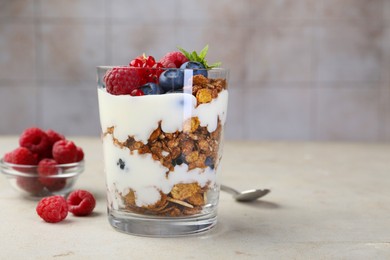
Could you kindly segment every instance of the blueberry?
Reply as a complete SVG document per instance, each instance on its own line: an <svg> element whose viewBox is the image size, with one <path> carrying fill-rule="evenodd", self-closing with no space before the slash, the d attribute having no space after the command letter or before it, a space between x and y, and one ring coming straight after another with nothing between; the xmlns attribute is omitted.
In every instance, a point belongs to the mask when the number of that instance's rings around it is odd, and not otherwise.
<svg viewBox="0 0 390 260"><path fill-rule="evenodd" d="M205 165L211 168L212 169L214 169L215 165L214 167L214 162L212 157L208 156L205 160Z"/></svg>
<svg viewBox="0 0 390 260"><path fill-rule="evenodd" d="M121 159L119 159L117 163L117 164L121 170L124 170L125 168L125 162Z"/></svg>
<svg viewBox="0 0 390 260"><path fill-rule="evenodd" d="M180 68L181 69L191 69L193 70L193 74L194 76L200 74L206 77L208 76L208 75L207 71L205 67L202 63L193 61L190 61L183 63Z"/></svg>
<svg viewBox="0 0 390 260"><path fill-rule="evenodd" d="M159 83L165 92L172 90L182 89L184 82L184 73L182 70L176 69L172 68L174 69L168 69L166 70L162 73L161 74L159 78Z"/></svg>
<svg viewBox="0 0 390 260"><path fill-rule="evenodd" d="M149 95L164 94L164 91L158 84L150 82L151 83L147 83L140 87L140 89L144 94L145 95Z"/></svg>
<svg viewBox="0 0 390 260"><path fill-rule="evenodd" d="M172 164L173 166L180 165L184 163L186 163L185 158L186 157L182 154L180 155L176 158L173 160L172 159Z"/></svg>

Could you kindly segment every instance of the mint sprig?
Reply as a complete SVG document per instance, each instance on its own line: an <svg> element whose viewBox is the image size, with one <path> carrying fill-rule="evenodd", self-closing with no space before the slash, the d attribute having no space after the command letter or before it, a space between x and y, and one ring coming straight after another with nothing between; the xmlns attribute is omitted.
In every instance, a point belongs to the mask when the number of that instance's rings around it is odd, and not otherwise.
<svg viewBox="0 0 390 260"><path fill-rule="evenodd" d="M191 53L178 46L177 48L184 54L189 61L193 61L202 63L205 67L207 69L209 69L221 66L221 62L217 62L210 65L208 63L206 59L206 56L208 52L208 45L206 45L199 53L199 54L195 51L191 52Z"/></svg>

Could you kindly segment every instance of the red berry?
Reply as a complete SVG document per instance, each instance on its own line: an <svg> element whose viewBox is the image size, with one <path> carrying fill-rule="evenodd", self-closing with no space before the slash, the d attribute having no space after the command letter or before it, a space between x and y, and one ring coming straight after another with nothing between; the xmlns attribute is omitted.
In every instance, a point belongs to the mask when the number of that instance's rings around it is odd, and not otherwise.
<svg viewBox="0 0 390 260"><path fill-rule="evenodd" d="M69 208L69 212L73 213L76 216L86 216L92 213L93 209L95 208L96 202L95 198L94 197L90 192L83 190L77 190L70 193L70 194L67 199L68 204Z"/></svg>
<svg viewBox="0 0 390 260"><path fill-rule="evenodd" d="M49 149L48 149L42 153L38 155L38 161L39 161L46 158L53 158L52 153L52 146L50 146Z"/></svg>
<svg viewBox="0 0 390 260"><path fill-rule="evenodd" d="M157 67L161 67L161 64L160 64L156 62L154 57L152 56L140 55L130 62L129 65L130 67L149 68Z"/></svg>
<svg viewBox="0 0 390 260"><path fill-rule="evenodd" d="M68 213L68 206L66 200L61 196L58 195L54 196L46 197L40 200L36 208L36 211L39 216L45 221L51 223L56 223L61 221L65 219Z"/></svg>
<svg viewBox="0 0 390 260"><path fill-rule="evenodd" d="M19 142L20 146L28 149L34 153L40 154L44 154L49 148L51 145L49 138L46 133L42 130L38 128L34 127L30 128L28 128L24 130L24 132L20 135Z"/></svg>
<svg viewBox="0 0 390 260"><path fill-rule="evenodd" d="M77 149L77 155L76 162L79 162L83 160L84 158L84 153L82 148L80 147L76 147Z"/></svg>
<svg viewBox="0 0 390 260"><path fill-rule="evenodd" d="M62 190L66 185L67 181L67 179L65 178L60 178L56 179L51 185L44 186L51 192L54 192Z"/></svg>
<svg viewBox="0 0 390 260"><path fill-rule="evenodd" d="M43 184L39 181L37 177L25 177L17 176L16 181L17 186L23 190L34 195L38 195L44 188Z"/></svg>
<svg viewBox="0 0 390 260"><path fill-rule="evenodd" d="M39 162L38 167L39 181L46 186L51 186L55 184L58 180L57 178L53 178L49 177L58 174L58 163L53 159L43 159Z"/></svg>
<svg viewBox="0 0 390 260"><path fill-rule="evenodd" d="M12 163L12 152L9 152L5 154L3 160L5 161L3 162Z"/></svg>
<svg viewBox="0 0 390 260"><path fill-rule="evenodd" d="M143 91L139 89L136 89L131 92L131 96L143 96L144 95Z"/></svg>
<svg viewBox="0 0 390 260"><path fill-rule="evenodd" d="M37 165L37 156L31 152L31 151L24 147L20 147L6 154L4 158L6 162L14 164L24 165L28 165L28 167L13 167L14 170L25 173L34 174L36 173L36 168L30 165ZM23 190L33 194L38 194L43 190L43 186L36 177L28 177L16 176L16 185Z"/></svg>
<svg viewBox="0 0 390 260"><path fill-rule="evenodd" d="M158 83L158 80L160 75L163 71L161 68L163 67L161 63L155 61L154 57L152 56L141 55L136 58L130 62L129 66L139 68L138 73L141 79L140 82L140 86L150 82L154 83Z"/></svg>
<svg viewBox="0 0 390 260"><path fill-rule="evenodd" d="M76 162L77 156L77 148L75 144L71 141L67 140L61 140L54 143L52 151L54 160L58 162L60 164L64 164Z"/></svg>
<svg viewBox="0 0 390 260"><path fill-rule="evenodd" d="M64 135L61 134L51 129L48 129L46 132L47 135L49 139L51 144L53 145L56 142L60 140L65 140L65 139Z"/></svg>
<svg viewBox="0 0 390 260"><path fill-rule="evenodd" d="M126 67L117 67L107 71L104 77L107 92L114 95L123 95L130 94L132 90L137 88L142 85L141 82L141 78L139 74L137 69Z"/></svg>
<svg viewBox="0 0 390 260"><path fill-rule="evenodd" d="M186 62L189 61L187 57L182 53L178 51L173 51L175 52L170 52L161 58L159 62L163 65L164 68L180 68L181 65Z"/></svg>
<svg viewBox="0 0 390 260"><path fill-rule="evenodd" d="M32 152L28 149L24 147L19 147L14 150L7 154L6 154L5 158L6 162L23 165L37 165L38 161L37 160L37 155Z"/></svg>

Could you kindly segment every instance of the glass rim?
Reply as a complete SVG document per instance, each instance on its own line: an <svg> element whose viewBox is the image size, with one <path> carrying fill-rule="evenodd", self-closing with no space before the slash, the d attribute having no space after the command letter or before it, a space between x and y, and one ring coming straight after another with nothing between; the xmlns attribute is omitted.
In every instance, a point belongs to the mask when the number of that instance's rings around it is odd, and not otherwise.
<svg viewBox="0 0 390 260"><path fill-rule="evenodd" d="M23 169L27 169L36 168L39 166L37 165L27 165L17 164L6 162L5 163L4 158L0 158L0 168L1 166L6 167L15 167ZM85 164L85 160L84 159L78 162L77 162L62 164L58 164L55 166L49 166L50 167L53 168L72 167L78 166L82 166ZM48 166L45 166L47 168Z"/></svg>
<svg viewBox="0 0 390 260"><path fill-rule="evenodd" d="M38 165L23 165L4 162L3 157L0 161L0 172L5 175L11 177L15 177L38 178L52 179L63 178L68 178L77 176L83 173L84 169L84 165L85 161L83 160L79 162L73 163L64 164L60 164L56 166L51 167L60 170L56 174L47 176L43 176L36 172L38 168ZM22 172L27 170L33 170L34 172Z"/></svg>

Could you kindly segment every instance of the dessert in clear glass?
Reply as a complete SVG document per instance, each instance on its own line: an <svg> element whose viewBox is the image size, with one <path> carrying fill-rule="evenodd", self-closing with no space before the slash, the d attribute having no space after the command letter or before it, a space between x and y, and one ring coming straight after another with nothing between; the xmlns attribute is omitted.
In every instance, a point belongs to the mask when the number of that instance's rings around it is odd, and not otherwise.
<svg viewBox="0 0 390 260"><path fill-rule="evenodd" d="M184 61L180 68L173 67L167 68L163 59L156 63L151 56L139 57L131 62L129 66L98 66L98 96L107 189L108 213L109 222L117 230L135 235L164 237L194 234L209 230L216 224L219 189L217 174L222 155L224 125L226 120L228 96L227 82L228 70L220 68L209 68L199 66L198 62L189 61L179 55Z"/></svg>

